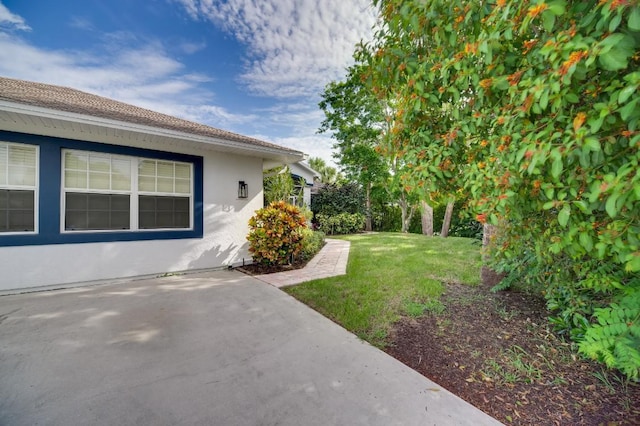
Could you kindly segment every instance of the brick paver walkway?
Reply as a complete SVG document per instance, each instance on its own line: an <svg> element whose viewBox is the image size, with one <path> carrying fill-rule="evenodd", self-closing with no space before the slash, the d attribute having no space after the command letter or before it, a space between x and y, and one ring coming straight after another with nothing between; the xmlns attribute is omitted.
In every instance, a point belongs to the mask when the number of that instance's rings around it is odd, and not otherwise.
<svg viewBox="0 0 640 426"><path fill-rule="evenodd" d="M349 241L330 239L325 239L326 244L316 256L302 269L256 276L254 277L276 287L281 287L293 285L313 280L346 274L346 269L348 260L350 245Z"/></svg>

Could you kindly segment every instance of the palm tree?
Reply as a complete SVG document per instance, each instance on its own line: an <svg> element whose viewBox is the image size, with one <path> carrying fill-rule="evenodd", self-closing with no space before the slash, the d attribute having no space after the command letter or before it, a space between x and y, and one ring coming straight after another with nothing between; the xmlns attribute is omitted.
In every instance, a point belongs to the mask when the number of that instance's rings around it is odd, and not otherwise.
<svg viewBox="0 0 640 426"><path fill-rule="evenodd" d="M338 182L342 177L340 173L334 167L328 166L322 158L318 157L309 157L309 163L310 167L320 174L320 182L326 184L334 184Z"/></svg>

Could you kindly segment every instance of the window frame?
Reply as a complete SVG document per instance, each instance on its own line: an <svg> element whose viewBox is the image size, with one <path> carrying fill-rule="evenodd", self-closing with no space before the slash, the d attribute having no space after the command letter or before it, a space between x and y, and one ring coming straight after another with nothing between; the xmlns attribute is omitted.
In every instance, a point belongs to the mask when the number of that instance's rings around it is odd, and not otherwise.
<svg viewBox="0 0 640 426"><path fill-rule="evenodd" d="M7 148L14 146L25 146L33 147L35 151L35 159L34 182L34 186L18 185L13 185L9 184L8 180L10 164L7 157L7 184L0 184L0 190L12 190L33 191L33 202L34 208L33 219L34 227L33 231L14 231L0 232L0 237L15 235L33 235L39 233L39 203L40 161L40 150L38 145L24 142L16 142L9 140L0 134L0 144L6 144ZM7 156L9 156L9 150L7 150Z"/></svg>
<svg viewBox="0 0 640 426"><path fill-rule="evenodd" d="M189 231L194 230L194 173L195 165L191 162L162 159L146 156L121 155L102 152L63 148L61 152L61 178L60 203L61 207L60 216L60 232L64 234L69 233L114 232L147 232L164 231L168 232ZM66 229L66 193L122 195L129 195L129 229ZM66 156L68 152L86 155L89 160L92 153L104 155L109 155L109 161L128 159L130 166L129 174L130 180L129 190L98 189L90 188L90 179L91 169L87 164L87 188L66 188ZM189 205L189 226L182 228L171 227L155 228L139 228L140 211L139 204L140 196L179 197L187 198ZM174 192L158 191L156 186L156 191L140 190L139 180L140 176L140 164L144 161L155 161L156 165L155 179L159 178L156 167L158 162L172 163L174 170ZM188 193L179 193L175 191L175 167L178 164L189 166L189 182L190 188Z"/></svg>
<svg viewBox="0 0 640 426"><path fill-rule="evenodd" d="M182 239L202 239L204 234L204 159L201 155L179 153L122 145L114 145L110 144L0 130L0 140L12 143L35 145L39 151L37 176L38 188L36 219L38 233L0 233L0 247L15 246L89 243L159 240ZM191 163L192 169L192 228L147 229L138 231L124 230L96 231L92 230L67 232L61 232L62 199L62 151L65 149L103 153Z"/></svg>

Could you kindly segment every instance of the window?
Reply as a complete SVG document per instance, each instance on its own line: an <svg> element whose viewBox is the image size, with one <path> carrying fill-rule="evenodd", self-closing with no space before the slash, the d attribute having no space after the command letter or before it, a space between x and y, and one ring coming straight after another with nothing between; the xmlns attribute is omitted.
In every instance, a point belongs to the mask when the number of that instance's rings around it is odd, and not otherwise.
<svg viewBox="0 0 640 426"><path fill-rule="evenodd" d="M64 185L65 193L64 202L65 206L64 223L64 230L103 230L130 229L131 167L131 159L127 157L101 153L74 151L64 151Z"/></svg>
<svg viewBox="0 0 640 426"><path fill-rule="evenodd" d="M202 238L204 234L204 165L202 156L121 145L116 145L14 132L0 130L0 247L130 241L166 240Z"/></svg>
<svg viewBox="0 0 640 426"><path fill-rule="evenodd" d="M84 151L65 150L63 157L63 190L64 230L71 231L104 230L102 231L125 230L186 229L192 228L193 197L192 178L192 164L179 162Z"/></svg>
<svg viewBox="0 0 640 426"><path fill-rule="evenodd" d="M140 159L138 167L139 213L138 220L140 229L175 228L189 228L191 217L190 211L191 177L191 164L147 159Z"/></svg>
<svg viewBox="0 0 640 426"><path fill-rule="evenodd" d="M0 233L36 232L36 208L38 173L38 147L30 145L0 142Z"/></svg>

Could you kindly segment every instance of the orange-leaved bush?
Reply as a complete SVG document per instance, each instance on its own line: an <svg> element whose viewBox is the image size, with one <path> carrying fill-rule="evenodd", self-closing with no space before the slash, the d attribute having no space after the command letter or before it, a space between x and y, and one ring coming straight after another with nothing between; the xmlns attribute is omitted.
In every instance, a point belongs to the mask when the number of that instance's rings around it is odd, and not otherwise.
<svg viewBox="0 0 640 426"><path fill-rule="evenodd" d="M291 258L300 252L303 242L303 235L301 231L307 227L305 218L299 208L283 201L274 201L267 206L257 211L255 215L249 220L250 231L247 238L250 244L249 250L252 254L254 262L265 265L281 265L288 264Z"/></svg>
<svg viewBox="0 0 640 426"><path fill-rule="evenodd" d="M635 380L640 379L640 101L640 2L636 0L503 0L493 1L439 0L374 0L384 24L371 42L361 46L359 54L368 65L367 86L396 108L390 137L395 138L391 154L401 156L409 166L402 177L409 185L424 187L427 192L462 193L470 199L468 206L479 221L501 226L491 253L494 266L509 275L496 290L517 282L544 294L555 328L573 339L585 355L605 362Z"/></svg>

